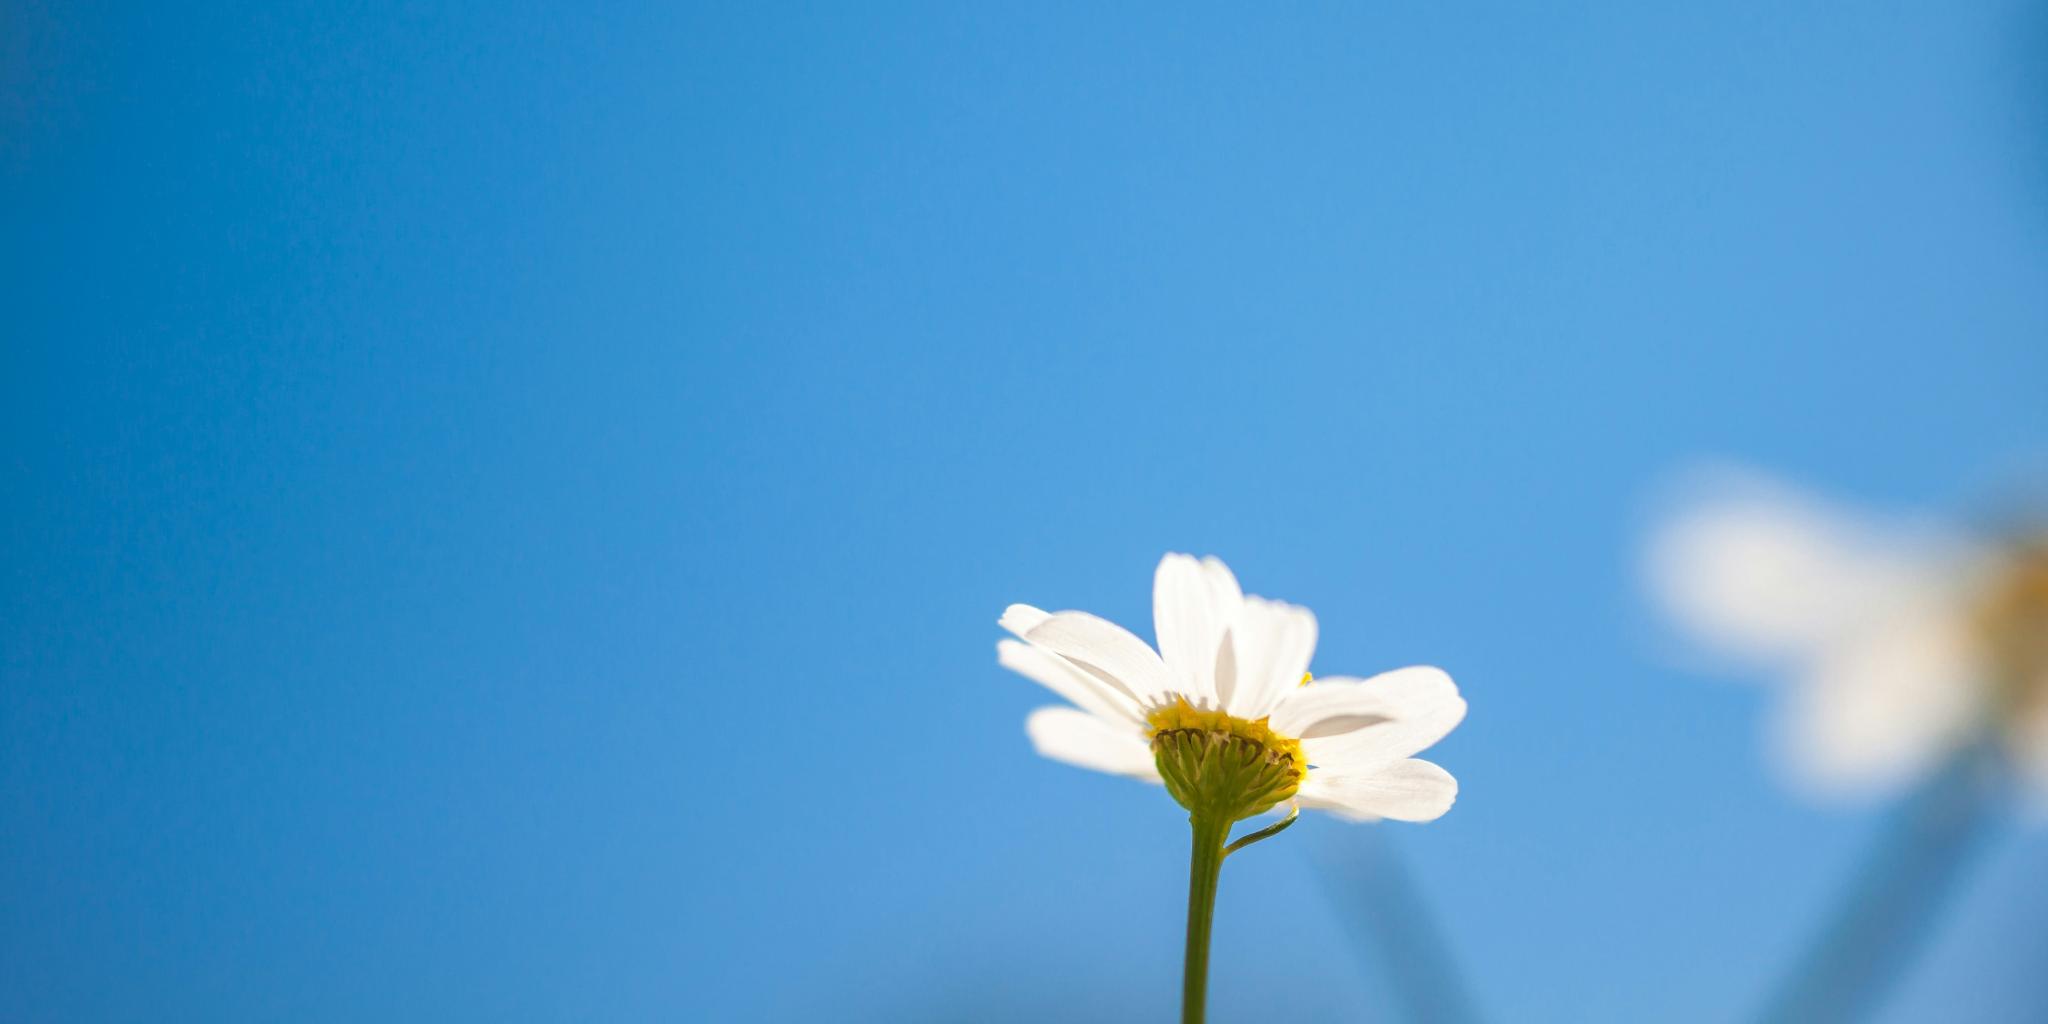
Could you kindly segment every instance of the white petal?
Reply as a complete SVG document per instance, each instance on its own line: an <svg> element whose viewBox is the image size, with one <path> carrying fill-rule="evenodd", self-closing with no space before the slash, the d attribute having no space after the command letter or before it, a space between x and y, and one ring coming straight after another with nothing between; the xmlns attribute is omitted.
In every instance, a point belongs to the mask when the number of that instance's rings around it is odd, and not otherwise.
<svg viewBox="0 0 2048 1024"><path fill-rule="evenodd" d="M1005 639L998 642L999 664L1044 686L1086 711L1112 721L1125 721L1135 725L1142 721L1142 716L1129 696L1076 667L1058 656L1016 640Z"/></svg>
<svg viewBox="0 0 2048 1024"><path fill-rule="evenodd" d="M1117 625L1084 612L1062 611L1051 615L1028 630L1023 637L1032 644L1048 650L1126 691L1141 704L1152 704L1170 689L1165 668L1156 653L1141 640Z"/></svg>
<svg viewBox="0 0 2048 1024"><path fill-rule="evenodd" d="M1968 739L1987 697L1968 625L1946 613L1946 604L1933 602L1883 618L1857 634L1830 645L1791 695L1781 741L1803 778L1826 788L1874 788L1896 784L1933 768L1943 756Z"/></svg>
<svg viewBox="0 0 2048 1024"><path fill-rule="evenodd" d="M1391 719L1421 717L1431 709L1444 706L1457 697L1457 688L1448 675L1433 667L1418 666L1395 670L1364 680L1329 675L1285 693L1272 711L1271 727L1286 735L1304 739L1332 736Z"/></svg>
<svg viewBox="0 0 2048 1024"><path fill-rule="evenodd" d="M1227 693L1220 693L1230 714L1251 719L1265 717L1285 694L1298 686L1308 669L1317 638L1317 625L1313 614L1303 607L1247 596L1228 636L1236 672ZM1225 681L1219 678L1219 690Z"/></svg>
<svg viewBox="0 0 2048 1024"><path fill-rule="evenodd" d="M999 626L1021 639L1033 628L1050 618L1050 613L1025 604L1012 604L1006 608L999 622Z"/></svg>
<svg viewBox="0 0 2048 1024"><path fill-rule="evenodd" d="M1049 758L1085 768L1152 781L1159 780L1154 758L1148 745L1135 728L1120 728L1093 715L1068 707L1046 707L1033 712L1027 717L1026 730L1039 754Z"/></svg>
<svg viewBox="0 0 2048 1024"><path fill-rule="evenodd" d="M1328 810L1342 818L1359 822L1385 818L1407 821L1430 821L1443 815L1455 801L1458 783L1448 772L1431 762L1411 759L1394 762L1371 774L1345 776L1312 770L1297 796L1303 806Z"/></svg>
<svg viewBox="0 0 2048 1024"><path fill-rule="evenodd" d="M1154 601L1155 631L1162 657L1178 691L1192 698L1216 702L1215 669L1221 642L1243 599L1235 578L1221 561L1212 557L1200 561L1186 554L1168 554L1162 559L1155 574Z"/></svg>
<svg viewBox="0 0 2048 1024"><path fill-rule="evenodd" d="M1463 720L1468 707L1439 670L1420 668L1386 674L1389 685L1384 688L1399 706L1395 717L1337 734L1303 738L1303 750L1311 765L1342 775L1361 774L1411 756L1437 743Z"/></svg>
<svg viewBox="0 0 2048 1024"><path fill-rule="evenodd" d="M1648 568L1653 588L1677 619L1707 642L1742 657L1775 659L1810 656L1831 640L1861 627L1967 554L1952 540L1866 522L1783 486L1752 477L1723 474L1700 482L1684 510L1670 519L1652 539Z"/></svg>

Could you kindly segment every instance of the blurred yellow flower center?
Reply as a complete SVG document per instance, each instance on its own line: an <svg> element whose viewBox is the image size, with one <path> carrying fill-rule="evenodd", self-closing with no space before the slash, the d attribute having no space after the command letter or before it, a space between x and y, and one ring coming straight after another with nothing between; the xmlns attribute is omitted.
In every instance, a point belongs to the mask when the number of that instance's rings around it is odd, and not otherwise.
<svg viewBox="0 0 2048 1024"><path fill-rule="evenodd" d="M1988 646L2001 687L2011 704L2022 706L2048 699L2048 535L2020 545L2011 554L2011 560L1986 593L1978 609L1978 624L1984 641Z"/></svg>
<svg viewBox="0 0 2048 1024"><path fill-rule="evenodd" d="M1299 740L1272 731L1267 719L1247 720L1222 711L1197 707L1180 697L1171 702L1150 712L1147 717L1152 749L1163 781L1174 798L1197 816L1215 816L1231 822L1256 815L1295 795L1308 767Z"/></svg>

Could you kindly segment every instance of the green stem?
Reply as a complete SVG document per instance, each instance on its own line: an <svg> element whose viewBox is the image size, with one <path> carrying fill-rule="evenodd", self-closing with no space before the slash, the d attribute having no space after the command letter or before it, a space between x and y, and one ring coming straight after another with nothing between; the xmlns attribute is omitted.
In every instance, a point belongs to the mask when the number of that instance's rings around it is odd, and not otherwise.
<svg viewBox="0 0 2048 1024"><path fill-rule="evenodd" d="M1222 863L1225 856L1224 845L1232 824L1227 820L1213 821L1191 816L1192 838L1182 1017L1183 1024L1202 1024L1205 1018L1207 977L1214 907Z"/></svg>
<svg viewBox="0 0 2048 1024"><path fill-rule="evenodd" d="M1986 740L1960 751L1905 802L1829 925L1761 1016L1768 1024L1848 1024L1870 1017L1890 984L1903 975L1934 930L1946 903L1954 897L1970 860L1990 832L2005 776L2001 753L1993 741Z"/></svg>
<svg viewBox="0 0 2048 1024"><path fill-rule="evenodd" d="M1223 851L1226 857L1237 852L1243 848L1278 834L1292 825L1299 817L1299 807L1291 804L1288 813L1282 820L1244 836L1228 844Z"/></svg>

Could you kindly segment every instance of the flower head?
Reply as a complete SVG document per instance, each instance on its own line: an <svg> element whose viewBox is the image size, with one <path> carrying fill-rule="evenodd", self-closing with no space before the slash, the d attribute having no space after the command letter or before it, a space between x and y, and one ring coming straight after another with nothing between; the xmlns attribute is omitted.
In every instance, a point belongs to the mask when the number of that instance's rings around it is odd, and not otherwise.
<svg viewBox="0 0 2048 1024"><path fill-rule="evenodd" d="M1648 560L1652 585L1675 618L1708 645L1783 674L1794 683L1780 732L1783 749L1801 779L1831 789L1885 787L1924 774L1953 750L1989 732L2003 742L2014 763L2048 789L2048 533L1997 541L1889 522L1839 508L1748 473L1711 476L1655 534Z"/></svg>
<svg viewBox="0 0 2048 1024"><path fill-rule="evenodd" d="M1291 801L1353 820L1432 820L1450 809L1457 782L1438 765L1411 756L1436 743L1462 720L1466 707L1450 677L1434 667L1404 668L1365 680L1307 675L1318 632L1315 617L1305 608L1245 595L1221 560L1169 553L1155 574L1154 607L1157 651L1123 628L1081 611L1048 612L1013 604L1000 621L1017 639L998 642L999 662L1066 698L1072 705L1039 709L1027 719L1027 731L1041 755L1080 766L1162 784L1189 811L1238 821Z"/></svg>

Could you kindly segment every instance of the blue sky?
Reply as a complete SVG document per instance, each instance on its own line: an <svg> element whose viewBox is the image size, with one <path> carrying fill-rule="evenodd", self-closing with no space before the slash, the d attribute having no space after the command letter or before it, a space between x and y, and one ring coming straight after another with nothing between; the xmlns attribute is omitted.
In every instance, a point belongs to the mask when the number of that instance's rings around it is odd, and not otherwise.
<svg viewBox="0 0 2048 1024"><path fill-rule="evenodd" d="M0 48L0 271L10 283L0 396L9 516L0 611L0 1018L40 1021L850 1019L1165 1019L1177 991L1186 826L1162 793L1034 758L1021 719L1046 697L994 665L995 616L1014 600L1149 624L1149 571L1166 549L1219 553L1254 591L1310 605L1323 623L1318 673L1438 663L1457 676L1474 710L1434 755L1463 782L1459 807L1435 825L1387 827L1493 1020L1735 1020L1804 937L1881 819L1876 806L1816 807L1787 794L1761 755L1768 690L1673 666L1673 641L1641 599L1635 555L1659 483L1697 458L1738 458L1865 505L1972 517L2037 466L2048 443L2048 14L2016 3L1431 9L1390 3L1251 11L1219 5L787 6L296 5L189 10L13 6ZM1218 914L1216 1019L1387 1020L1386 980L1366 971L1316 867L1361 836L1319 820L1230 863ZM2008 1021L2048 1009L2028 941L2048 919L2048 844L2018 824L1997 836L1889 1020Z"/></svg>

